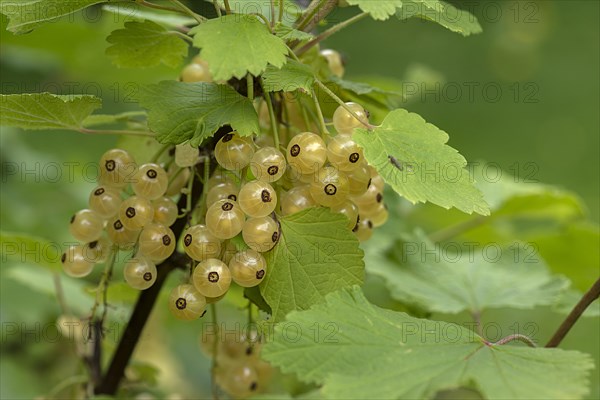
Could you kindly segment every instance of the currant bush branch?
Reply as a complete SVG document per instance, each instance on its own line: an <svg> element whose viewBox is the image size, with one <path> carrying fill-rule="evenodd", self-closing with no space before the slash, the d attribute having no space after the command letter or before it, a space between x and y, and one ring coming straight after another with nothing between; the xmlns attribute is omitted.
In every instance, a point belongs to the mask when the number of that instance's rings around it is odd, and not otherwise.
<svg viewBox="0 0 600 400"><path fill-rule="evenodd" d="M174 4L182 10L182 12L188 15L193 18L199 23L201 23L207 20L206 18L196 13L192 10L183 4L181 1L177 0L170 0L170 2Z"/></svg>
<svg viewBox="0 0 600 400"><path fill-rule="evenodd" d="M530 347L537 347L535 343L532 339L525 335L521 334L512 334L508 336L504 338L503 338L496 342L484 342L489 346L493 346L504 345L513 341L520 341L526 344Z"/></svg>
<svg viewBox="0 0 600 400"><path fill-rule="evenodd" d="M363 12L352 17L344 21L333 26L327 30L323 32L300 48L296 53L299 56L303 54L310 49L321 42L329 37L354 23L359 21L368 16L369 14Z"/></svg>

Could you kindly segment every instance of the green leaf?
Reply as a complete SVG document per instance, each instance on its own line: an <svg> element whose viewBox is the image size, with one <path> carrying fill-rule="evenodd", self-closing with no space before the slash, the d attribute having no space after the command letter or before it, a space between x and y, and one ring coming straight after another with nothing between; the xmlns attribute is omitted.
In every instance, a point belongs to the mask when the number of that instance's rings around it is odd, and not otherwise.
<svg viewBox="0 0 600 400"><path fill-rule="evenodd" d="M469 12L465 10L458 9L449 3L439 0L403 0L403 6L397 10L396 16L402 20L413 17L417 17L434 22L454 32L459 33L464 36L481 33L482 29L476 17Z"/></svg>
<svg viewBox="0 0 600 400"><path fill-rule="evenodd" d="M187 83L172 81L163 81L157 84L149 85L142 88L139 95L140 104L148 110L148 122L151 129L158 134L157 139L162 143L168 143L179 144L191 139L191 145L196 145L215 133L218 128L225 125L229 125L243 136L250 135L259 131L258 116L250 100L240 95L229 86L210 83Z"/></svg>
<svg viewBox="0 0 600 400"><path fill-rule="evenodd" d="M561 314L568 315L578 303L583 296L583 293L576 290L565 290L561 295L557 301L553 306L554 311ZM600 300L597 299L593 302L592 302L582 315L584 317L600 317Z"/></svg>
<svg viewBox="0 0 600 400"><path fill-rule="evenodd" d="M340 87L340 88L351 91L359 95L369 94L374 93L386 94L391 95L401 96L401 93L398 93L378 88L371 85L367 83L359 82L355 82L342 79L335 76L331 76L330 78L332 82Z"/></svg>
<svg viewBox="0 0 600 400"><path fill-rule="evenodd" d="M118 123L122 122L126 122L135 121L136 117L145 117L146 113L142 111L130 111L117 114L94 114L87 117L82 123L86 128L96 126L109 125Z"/></svg>
<svg viewBox="0 0 600 400"><path fill-rule="evenodd" d="M275 328L274 340L266 344L261 353L263 358L281 368L283 372L296 373L301 380L323 384L322 391L328 399L430 399L440 390L462 387L476 388L486 399L573 399L583 397L589 390L588 373L595 367L589 355L573 351L505 345L490 345L473 332L455 324L413 318L404 313L381 309L369 303L358 287L329 294L325 304L316 305L307 311L290 313L285 323L278 324Z"/></svg>
<svg viewBox="0 0 600 400"><path fill-rule="evenodd" d="M216 81L227 80L233 77L240 78L244 77L248 72L256 76L260 75L270 64L278 68L284 65L286 61L287 47L282 39L270 33L269 29L256 16L244 15L228 15L220 18L212 19L199 25L191 30L190 34L194 35L194 45L202 49L202 58L208 62L211 74Z"/></svg>
<svg viewBox="0 0 600 400"><path fill-rule="evenodd" d="M273 314L271 308L262 296L259 287L255 286L256 287L244 288L243 292L245 297L254 304L261 310L269 314Z"/></svg>
<svg viewBox="0 0 600 400"><path fill-rule="evenodd" d="M310 67L294 60L290 60L279 69L272 66L267 67L266 72L262 75L265 90L269 92L284 91L289 93L301 88L309 92L314 84L315 82L315 77Z"/></svg>
<svg viewBox="0 0 600 400"><path fill-rule="evenodd" d="M278 22L274 27L274 33L279 37L285 41L307 41L312 39L315 37L312 34L295 29L291 27Z"/></svg>
<svg viewBox="0 0 600 400"><path fill-rule="evenodd" d="M2 1L0 4L0 13L6 15L9 19L7 30L16 34L21 34L29 32L43 23L51 21L63 16L68 15L87 7L96 4L108 2L112 0L71 0L67 1L61 0L22 0L20 1Z"/></svg>
<svg viewBox="0 0 600 400"><path fill-rule="evenodd" d="M272 310L273 321L277 322L283 319L287 313L293 310L303 310L322 300L327 293L350 285L362 283L364 275L363 253L355 236L345 226L347 220L341 215L331 213L327 208L311 208L304 211L280 218L281 235L278 243L273 250L266 254L268 272L260 287L260 292Z"/></svg>
<svg viewBox="0 0 600 400"><path fill-rule="evenodd" d="M467 162L456 150L446 144L449 138L446 133L433 125L428 123L420 116L402 109L398 109L389 113L381 125L370 132L364 129L356 129L352 137L364 150L365 156L369 163L376 168L386 182L398 193L413 203L429 201L445 208L455 207L466 213L476 212L483 215L489 215L489 208L465 167ZM397 165L392 164L390 157L394 157Z"/></svg>
<svg viewBox="0 0 600 400"><path fill-rule="evenodd" d="M1 125L33 130L46 129L58 129L79 130L83 127L82 123L93 111L101 106L101 99L90 95L55 95L46 92L39 93L0 95L0 107Z"/></svg>
<svg viewBox="0 0 600 400"><path fill-rule="evenodd" d="M113 59L113 62L120 67L149 67L158 65L162 63L172 68L176 68L187 55L188 47L186 42L162 26L154 22L146 20L142 22L132 21L126 22L123 29L119 29L114 31L108 36L107 41L113 45L106 49L106 54Z"/></svg>
<svg viewBox="0 0 600 400"><path fill-rule="evenodd" d="M394 15L399 8L403 6L404 0L380 0L376 1L370 0L346 0L349 5L357 5L362 11L370 14L373 19L378 20L387 20L390 16Z"/></svg>
<svg viewBox="0 0 600 400"><path fill-rule="evenodd" d="M456 251L458 246L435 245L420 233L413 236L407 236L404 241L395 246L399 254L397 263L387 260L378 259L377 263L368 263L369 271L385 279L392 296L398 300L408 302L427 310L448 313L458 313L464 311L479 313L487 309L507 307L521 309L528 309L540 305L550 305L555 303L562 291L568 287L568 281L564 278L551 275L543 261L535 253L533 246L516 243L509 247L491 246L463 251Z"/></svg>
<svg viewBox="0 0 600 400"><path fill-rule="evenodd" d="M159 24L173 27L177 27L197 24L197 21L193 18L187 16L147 9L142 9L136 4L132 4L129 6L125 3L120 3L117 5L103 5L102 10L121 16L125 21L134 19L140 21L149 20Z"/></svg>
<svg viewBox="0 0 600 400"><path fill-rule="evenodd" d="M18 262L22 264L36 264L44 267L52 271L62 271L60 260L62 252L59 243L54 243L46 239L23 233L10 232L0 231L0 246L1 250L0 255L3 263L7 261L11 261Z"/></svg>

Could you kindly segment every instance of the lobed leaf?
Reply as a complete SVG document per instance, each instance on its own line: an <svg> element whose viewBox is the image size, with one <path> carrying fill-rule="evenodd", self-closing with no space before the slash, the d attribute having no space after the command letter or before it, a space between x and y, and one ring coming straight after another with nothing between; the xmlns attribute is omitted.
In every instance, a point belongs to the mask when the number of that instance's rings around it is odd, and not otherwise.
<svg viewBox="0 0 600 400"><path fill-rule="evenodd" d="M373 19L378 20L387 20L390 16L394 15L399 8L403 6L404 0L379 0L375 1L371 0L346 0L349 5L355 5L359 7L362 11L370 14Z"/></svg>
<svg viewBox="0 0 600 400"><path fill-rule="evenodd" d="M301 88L308 92L310 91L315 82L315 77L310 67L294 60L291 60L278 69L272 66L268 66L262 77L265 90L269 92L284 91L289 93Z"/></svg>
<svg viewBox="0 0 600 400"><path fill-rule="evenodd" d="M440 0L403 0L403 5L398 10L396 14L398 18L402 20L415 17L434 22L454 32L459 33L464 36L481 33L482 29L476 17L466 10L459 9L444 1Z"/></svg>

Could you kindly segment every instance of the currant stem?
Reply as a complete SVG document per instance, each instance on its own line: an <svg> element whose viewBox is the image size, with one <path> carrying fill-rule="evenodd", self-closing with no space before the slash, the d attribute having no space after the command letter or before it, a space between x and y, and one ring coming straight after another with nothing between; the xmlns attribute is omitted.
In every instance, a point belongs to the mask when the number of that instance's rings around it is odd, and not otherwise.
<svg viewBox="0 0 600 400"><path fill-rule="evenodd" d="M220 18L222 15L221 9L218 3L218 0L213 0L213 3L217 16Z"/></svg>
<svg viewBox="0 0 600 400"><path fill-rule="evenodd" d="M229 2L229 0L224 0L224 4L225 8L227 14L231 14L231 10Z"/></svg>
<svg viewBox="0 0 600 400"><path fill-rule="evenodd" d="M170 31L170 33L180 37L181 38L191 43L193 43L193 38L186 34L182 32L178 31Z"/></svg>
<svg viewBox="0 0 600 400"><path fill-rule="evenodd" d="M61 276L57 273L53 273L53 279L57 300L62 314L70 315L70 309L64 295L64 291L62 285Z"/></svg>
<svg viewBox="0 0 600 400"><path fill-rule="evenodd" d="M319 9L327 0L313 0L309 5L304 14L300 17L300 21L295 29L303 30L309 23L317 13Z"/></svg>
<svg viewBox="0 0 600 400"><path fill-rule="evenodd" d="M590 304L600 297L600 277L583 296L575 306L545 346L547 348L553 348L558 346Z"/></svg>
<svg viewBox="0 0 600 400"><path fill-rule="evenodd" d="M112 271L116 259L116 255L118 252L118 246L113 246L110 252L100 281L96 289L96 293L94 305L92 307L89 318L90 324L94 321L96 312L100 302L99 297L100 292L105 302L106 299L105 295L108 287L108 283L112 275ZM102 324L104 322L105 312L104 312L101 321ZM107 303L103 302L104 308L106 312L106 304Z"/></svg>
<svg viewBox="0 0 600 400"><path fill-rule="evenodd" d="M278 22L281 23L283 19L284 13L284 0L279 0L279 9Z"/></svg>
<svg viewBox="0 0 600 400"><path fill-rule="evenodd" d="M213 354L211 372L212 394L214 400L218 400L219 398L218 387L216 383L216 373L218 366L217 360L218 354L218 346L220 339L220 333L218 325L218 321L216 305L215 303L211 303L210 307L211 309L212 321L215 331L215 338L213 344Z"/></svg>
<svg viewBox="0 0 600 400"><path fill-rule="evenodd" d="M178 13L182 12L178 9L170 7L160 5L156 4L143 0L138 0L137 3L141 5L149 8L167 11Z"/></svg>
<svg viewBox="0 0 600 400"><path fill-rule="evenodd" d="M327 94L342 107L347 111L357 120L364 126L369 130L371 130L375 127L366 122L362 121L360 117L342 100L326 86L320 80L316 79L316 84Z"/></svg>
<svg viewBox="0 0 600 400"><path fill-rule="evenodd" d="M312 17L308 19L305 25L302 30L308 32L315 28L319 22L326 18L336 7L338 3L338 0L324 0Z"/></svg>
<svg viewBox="0 0 600 400"><path fill-rule="evenodd" d="M162 146L161 147L155 154L152 158L151 161L151 163L156 163L165 151L173 145L170 144L166 144Z"/></svg>
<svg viewBox="0 0 600 400"><path fill-rule="evenodd" d="M196 13L182 3L181 1L177 0L170 0L171 2L177 6L186 14L193 18L199 23L201 23L207 20L206 18ZM227 0L226 3L227 5Z"/></svg>
<svg viewBox="0 0 600 400"><path fill-rule="evenodd" d="M273 30L272 29L271 24L267 18L263 15L259 13L251 13L247 15L252 15L257 17L263 21L265 25L268 29L271 34L273 34Z"/></svg>
<svg viewBox="0 0 600 400"><path fill-rule="evenodd" d="M311 96L313 99L317 113L321 131L321 137L325 140L326 140L329 134L329 132L325 122L323 113L322 111L314 88L311 88Z"/></svg>
<svg viewBox="0 0 600 400"><path fill-rule="evenodd" d="M272 28L274 26L276 21L275 8L275 1L278 1L276 0L270 0L270 5L271 19L271 23L270 24Z"/></svg>
<svg viewBox="0 0 600 400"><path fill-rule="evenodd" d="M246 77L247 87L247 96L250 101L253 101L254 99L254 79L252 74L250 73L248 73Z"/></svg>
<svg viewBox="0 0 600 400"><path fill-rule="evenodd" d="M265 91L263 85L264 97L268 108L274 140L274 147L279 150L280 145L280 141L278 127L278 122L276 119L271 98L270 93ZM261 84L262 86L262 81Z"/></svg>
<svg viewBox="0 0 600 400"><path fill-rule="evenodd" d="M314 46L336 33L358 21L368 16L368 13L362 13L354 16L345 21L344 21L333 26L327 30L323 32L300 48L296 53L298 56L304 53Z"/></svg>
<svg viewBox="0 0 600 400"><path fill-rule="evenodd" d="M520 341L526 344L530 347L537 347L537 346L533 341L532 339L525 335L521 334L512 334L493 343L487 342L486 341L486 345L492 346L503 345L513 341Z"/></svg>

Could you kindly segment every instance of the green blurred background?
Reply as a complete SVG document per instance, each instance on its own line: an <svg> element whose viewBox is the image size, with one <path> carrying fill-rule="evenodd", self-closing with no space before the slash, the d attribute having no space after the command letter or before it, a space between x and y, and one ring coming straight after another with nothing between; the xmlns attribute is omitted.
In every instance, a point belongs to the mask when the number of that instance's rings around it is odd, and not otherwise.
<svg viewBox="0 0 600 400"><path fill-rule="evenodd" d="M367 19L328 40L324 46L341 50L347 61L347 77L351 79L379 75L405 80L411 72L426 67L439 76L439 94L420 95L404 105L451 134L450 144L470 160L487 160L525 180L555 184L577 192L588 206L591 220L599 221L600 143L599 95L600 1L462 1L463 8L472 7L482 24L485 33L465 39L434 24L416 20L376 23ZM138 84L176 78L179 72L163 68L125 70L114 67L104 55L106 35L124 22L110 14L91 13L44 26L25 36L14 36L6 32L4 19L0 33L0 59L2 94L41 91L96 94L104 98L103 113L136 109L131 101ZM61 242L68 241L67 222L75 210L85 207L93 182L83 176L87 166L117 142L115 137L86 136L67 132L23 132L2 127L0 138L2 167L1 230L26 232ZM47 272L3 262L0 278L2 334L0 368L1 398L29 398L46 392L78 368L69 342L52 343L23 335L23 327L53 322L60 312L52 296L51 277ZM161 385L182 394L208 394L208 361L198 349L198 328L175 322L162 308L155 313L144 340L147 345L162 344L161 351L151 351L153 364L159 364ZM539 328L536 338L543 343L563 317L546 310L531 312L495 312L485 317L508 329L514 323L535 322ZM564 347L592 353L598 365L599 319L584 319L564 343ZM128 307L117 308L114 323L126 322ZM598 369L594 370L592 398L599 398ZM92 297L68 299L80 303L83 310ZM74 178L68 177L66 162L74 162ZM235 303L228 306L232 319L239 311ZM351 12L344 9L331 17L335 20ZM58 166L63 175L56 177L52 165ZM18 334L9 334L13 326L18 323ZM169 285L173 285L182 277L172 276ZM33 171L23 176L23 166ZM588 250L598 252L597 246Z"/></svg>

